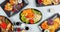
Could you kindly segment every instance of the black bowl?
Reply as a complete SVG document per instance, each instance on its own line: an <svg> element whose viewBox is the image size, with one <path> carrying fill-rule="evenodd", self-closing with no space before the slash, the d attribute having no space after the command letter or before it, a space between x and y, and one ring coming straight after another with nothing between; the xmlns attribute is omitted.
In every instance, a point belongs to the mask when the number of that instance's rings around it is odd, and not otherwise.
<svg viewBox="0 0 60 32"><path fill-rule="evenodd" d="M21 13L24 11L22 10L19 15L20 20L22 21L21 18ZM41 11L37 10L38 9L30 8L33 9L41 13L41 17L42 15ZM42 16L41 18L37 23L41 21L42 20ZM23 23L27 24L24 22L23 22ZM25 8L24 10L26 10ZM28 24L30 24L29 22ZM34 24L36 24L35 22Z"/></svg>

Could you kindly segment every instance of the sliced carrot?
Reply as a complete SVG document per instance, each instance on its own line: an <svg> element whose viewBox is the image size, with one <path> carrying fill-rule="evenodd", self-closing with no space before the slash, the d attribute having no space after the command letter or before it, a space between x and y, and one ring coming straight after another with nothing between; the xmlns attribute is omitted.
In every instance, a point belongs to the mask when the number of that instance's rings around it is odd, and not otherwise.
<svg viewBox="0 0 60 32"><path fill-rule="evenodd" d="M41 27L44 29L47 29L48 27L47 21L43 22L45 23L42 23Z"/></svg>
<svg viewBox="0 0 60 32"><path fill-rule="evenodd" d="M33 14L32 9L26 9L25 11L24 9L22 13L27 17L30 18L34 18L34 12Z"/></svg>

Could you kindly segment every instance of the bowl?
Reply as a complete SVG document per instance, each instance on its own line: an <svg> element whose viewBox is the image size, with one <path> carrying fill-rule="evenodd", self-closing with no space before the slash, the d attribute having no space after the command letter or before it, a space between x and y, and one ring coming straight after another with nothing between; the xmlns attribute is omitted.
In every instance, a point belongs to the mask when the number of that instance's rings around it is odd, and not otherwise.
<svg viewBox="0 0 60 32"><path fill-rule="evenodd" d="M33 8L28 8L23 10L22 10L19 15L20 20L24 23L27 24L36 24L37 23L42 19L42 15L41 11L38 10Z"/></svg>

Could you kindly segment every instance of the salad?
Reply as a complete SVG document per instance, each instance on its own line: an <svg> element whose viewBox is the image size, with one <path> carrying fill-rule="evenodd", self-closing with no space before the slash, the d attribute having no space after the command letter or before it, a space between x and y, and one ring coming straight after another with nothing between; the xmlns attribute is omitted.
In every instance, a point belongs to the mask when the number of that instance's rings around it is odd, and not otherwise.
<svg viewBox="0 0 60 32"><path fill-rule="evenodd" d="M43 22L42 23L40 26L42 28L43 32L55 32L58 28L59 30L60 24L60 17L52 17L54 18L50 18L46 20Z"/></svg>
<svg viewBox="0 0 60 32"><path fill-rule="evenodd" d="M11 22L5 17L4 16L0 16L0 32L13 32L13 26Z"/></svg>
<svg viewBox="0 0 60 32"><path fill-rule="evenodd" d="M24 10L20 13L20 20L25 23L28 24L34 24L40 21L42 17L42 13L39 11L35 9L29 8Z"/></svg>
<svg viewBox="0 0 60 32"><path fill-rule="evenodd" d="M60 4L60 0L36 0L36 2L40 7L40 5L43 6L51 5L55 5Z"/></svg>

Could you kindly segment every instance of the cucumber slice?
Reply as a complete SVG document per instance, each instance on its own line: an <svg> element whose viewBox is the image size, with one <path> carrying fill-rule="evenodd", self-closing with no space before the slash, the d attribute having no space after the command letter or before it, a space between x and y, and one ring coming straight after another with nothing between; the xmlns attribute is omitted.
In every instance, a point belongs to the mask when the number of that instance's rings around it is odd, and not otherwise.
<svg viewBox="0 0 60 32"><path fill-rule="evenodd" d="M21 12L21 16L24 16L23 12L22 14Z"/></svg>
<svg viewBox="0 0 60 32"><path fill-rule="evenodd" d="M25 22L26 18L23 16L22 15L21 19L24 23Z"/></svg>
<svg viewBox="0 0 60 32"><path fill-rule="evenodd" d="M26 24L29 24L29 20L26 19L25 22L26 20Z"/></svg>

